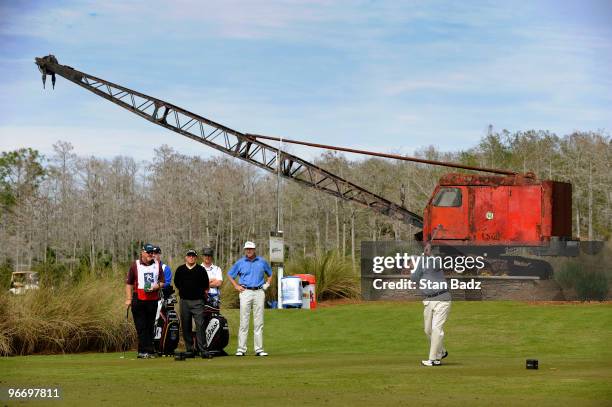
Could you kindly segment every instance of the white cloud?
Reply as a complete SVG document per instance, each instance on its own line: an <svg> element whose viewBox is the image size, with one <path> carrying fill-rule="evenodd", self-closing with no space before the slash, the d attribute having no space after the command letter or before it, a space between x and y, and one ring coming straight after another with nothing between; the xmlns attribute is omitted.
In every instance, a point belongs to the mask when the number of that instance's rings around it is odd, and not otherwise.
<svg viewBox="0 0 612 407"><path fill-rule="evenodd" d="M410 151L432 143L446 150L470 147L483 135L488 123L511 130L543 128L563 134L577 128L589 129L612 128L611 40L596 29L567 27L532 19L532 5L506 6L486 2L466 5L449 2L344 2L268 1L202 3L194 1L72 2L30 10L0 23L0 33L39 39L41 44L57 46L59 61L162 98L238 130L344 145L362 145L377 151ZM153 146L168 143L185 153L195 149L204 153L213 151L144 122L62 80L57 91L41 95L40 80L30 58L13 55L0 57L1 70L17 79L0 84L0 147L34 144L43 151L66 136L86 154L138 154L139 144L125 140L150 138ZM218 61L248 71L279 73L261 84L250 76L239 85L230 74L206 85L180 74L198 71L209 57L200 40L223 39ZM245 61L240 53L245 47L290 54L294 44L304 55L281 55L287 66L272 66L263 57ZM330 55L321 61L330 65L313 76L299 65L314 60L318 51ZM215 66L202 69L201 76L211 75ZM319 153L296 149L309 157ZM102 147L91 140L109 140ZM15 135L20 139L7 142L4 138Z"/></svg>

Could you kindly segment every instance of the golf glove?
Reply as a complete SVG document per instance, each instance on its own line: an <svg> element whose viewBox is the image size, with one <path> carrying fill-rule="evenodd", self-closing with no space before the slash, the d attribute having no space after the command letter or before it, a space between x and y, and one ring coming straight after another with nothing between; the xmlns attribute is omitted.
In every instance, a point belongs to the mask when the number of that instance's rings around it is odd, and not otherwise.
<svg viewBox="0 0 612 407"><path fill-rule="evenodd" d="M264 291L267 290L270 286L270 284L266 282L262 287Z"/></svg>

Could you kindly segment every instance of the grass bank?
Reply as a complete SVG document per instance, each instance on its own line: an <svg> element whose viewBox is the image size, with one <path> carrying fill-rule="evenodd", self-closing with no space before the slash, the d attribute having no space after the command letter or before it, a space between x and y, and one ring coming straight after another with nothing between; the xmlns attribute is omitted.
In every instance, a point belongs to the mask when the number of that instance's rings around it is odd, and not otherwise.
<svg viewBox="0 0 612 407"><path fill-rule="evenodd" d="M42 289L28 292L24 295L15 296L4 292L0 293L0 355L22 355L34 353L64 353L91 351L112 351L121 350L124 343L131 343L135 337L135 331L132 324L125 326L124 290L122 282L108 279L87 279L77 284L63 286L52 289Z"/></svg>

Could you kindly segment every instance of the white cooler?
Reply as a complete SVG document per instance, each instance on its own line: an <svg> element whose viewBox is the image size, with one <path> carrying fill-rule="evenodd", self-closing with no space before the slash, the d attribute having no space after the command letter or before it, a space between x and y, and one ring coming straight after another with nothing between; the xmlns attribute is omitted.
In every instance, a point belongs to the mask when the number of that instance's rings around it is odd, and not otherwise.
<svg viewBox="0 0 612 407"><path fill-rule="evenodd" d="M301 277L289 276L287 277L283 277L281 281L282 293L282 302L283 308L302 308L302 298L303 292L302 286L302 282Z"/></svg>

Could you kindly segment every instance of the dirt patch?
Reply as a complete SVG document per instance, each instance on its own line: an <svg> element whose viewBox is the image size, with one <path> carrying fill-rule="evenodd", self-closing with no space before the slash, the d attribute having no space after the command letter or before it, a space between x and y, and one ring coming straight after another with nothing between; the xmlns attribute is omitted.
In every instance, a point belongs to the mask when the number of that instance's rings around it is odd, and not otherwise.
<svg viewBox="0 0 612 407"><path fill-rule="evenodd" d="M317 303L317 307L322 308L331 307L339 305L344 305L361 304L367 302L359 299L350 299L344 298L346 299L340 299L328 300L322 301Z"/></svg>
<svg viewBox="0 0 612 407"><path fill-rule="evenodd" d="M570 301L526 301L525 303L529 305L590 305L588 306L597 305L608 305L612 304L612 300L600 301L581 301L574 300Z"/></svg>
<svg viewBox="0 0 612 407"><path fill-rule="evenodd" d="M324 308L342 305L355 305L378 304L399 304L403 303L410 304L418 303L422 301L422 298L416 297L413 299L410 298L406 299L382 300L372 300L350 299L343 299L327 300L317 303L317 308Z"/></svg>
<svg viewBox="0 0 612 407"><path fill-rule="evenodd" d="M410 303L418 302L414 300L368 301L356 299L337 299L335 300L327 300L317 303L317 308L325 308L343 305L356 305L370 303L374 302L378 304L385 303L391 303L395 304L403 302ZM575 300L569 301L560 301L555 300L551 301L527 301L515 300L514 302L535 306L550 305L581 305L585 306L600 305L604 306L612 304L612 300L600 301L588 301L584 302ZM484 303L488 301L480 301ZM508 301L506 300L498 300L501 301Z"/></svg>

